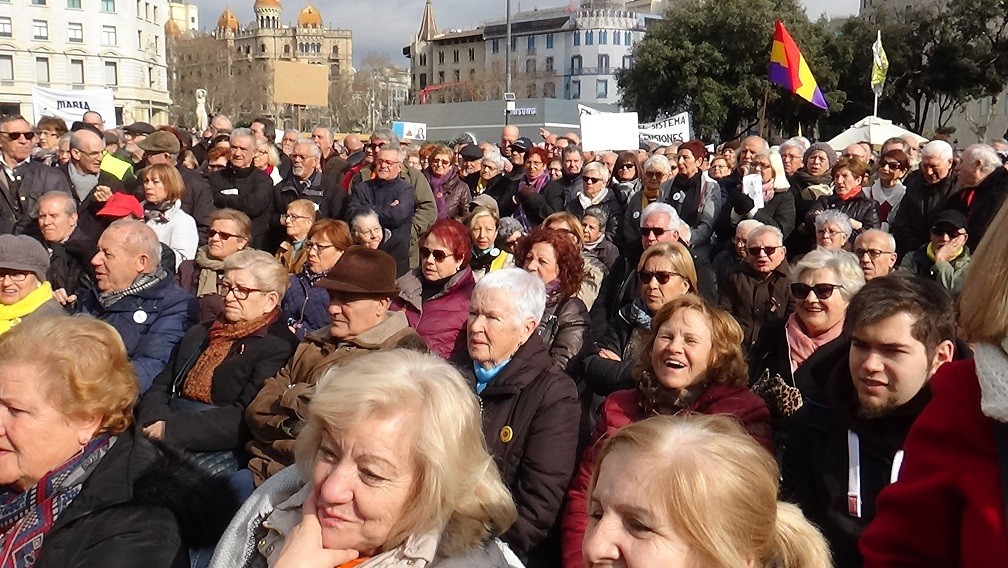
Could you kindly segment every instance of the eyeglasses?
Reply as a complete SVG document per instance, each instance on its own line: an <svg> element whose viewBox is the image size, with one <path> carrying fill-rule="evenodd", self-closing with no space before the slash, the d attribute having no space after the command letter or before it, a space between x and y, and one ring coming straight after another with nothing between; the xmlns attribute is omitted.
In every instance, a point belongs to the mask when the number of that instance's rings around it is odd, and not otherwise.
<svg viewBox="0 0 1008 568"><path fill-rule="evenodd" d="M451 161L448 159L433 159L428 161L432 165L450 165Z"/></svg>
<svg viewBox="0 0 1008 568"><path fill-rule="evenodd" d="M0 282L5 278L9 278L13 282L22 282L26 281L30 273L26 272L2 272L0 275Z"/></svg>
<svg viewBox="0 0 1008 568"><path fill-rule="evenodd" d="M304 247L308 250L315 250L320 253L327 249L336 247L336 245L323 245L316 242L309 241L304 244Z"/></svg>
<svg viewBox="0 0 1008 568"><path fill-rule="evenodd" d="M642 237L647 237L652 233L656 238L663 236L667 232L671 230L669 229L657 227L640 227L640 233Z"/></svg>
<svg viewBox="0 0 1008 568"><path fill-rule="evenodd" d="M771 164L768 162L752 162L752 165L757 168L764 169L770 168Z"/></svg>
<svg viewBox="0 0 1008 568"><path fill-rule="evenodd" d="M211 238L218 237L222 240L228 240L234 238L245 239L246 237L239 235L211 229L208 232L208 239Z"/></svg>
<svg viewBox="0 0 1008 568"><path fill-rule="evenodd" d="M591 185L592 185L601 181L603 180L600 178L598 178L583 176L583 179L586 184Z"/></svg>
<svg viewBox="0 0 1008 568"><path fill-rule="evenodd" d="M816 297L822 301L831 297L834 290L843 288L842 285L826 283L820 283L811 286L800 282L790 284L790 289L794 297L801 299L806 298L810 292L814 292Z"/></svg>
<svg viewBox="0 0 1008 568"><path fill-rule="evenodd" d="M375 143L369 143L365 145L365 149L373 151L379 149L388 143L384 142L377 142Z"/></svg>
<svg viewBox="0 0 1008 568"><path fill-rule="evenodd" d="M664 271L651 271L641 270L637 272L641 284L649 284L653 278L658 280L659 285L666 285L673 276L682 276L676 272Z"/></svg>
<svg viewBox="0 0 1008 568"><path fill-rule="evenodd" d="M39 136L44 136L49 137L58 136L58 134L54 131L47 130L43 130L38 133Z"/></svg>
<svg viewBox="0 0 1008 568"><path fill-rule="evenodd" d="M226 166L226 164L218 164L208 163L207 166L207 170L212 171L218 171L224 169Z"/></svg>
<svg viewBox="0 0 1008 568"><path fill-rule="evenodd" d="M2 132L12 141L17 141L20 137L26 140L30 140L35 137L35 133L30 131L26 132Z"/></svg>
<svg viewBox="0 0 1008 568"><path fill-rule="evenodd" d="M355 234L362 235L373 235L377 234L380 235L383 233L383 229L380 227L375 227L367 229L358 229Z"/></svg>
<svg viewBox="0 0 1008 568"><path fill-rule="evenodd" d="M823 229L818 229L815 231L817 236L822 236L826 237L835 236L844 236L847 234L842 231L831 229L825 228Z"/></svg>
<svg viewBox="0 0 1008 568"><path fill-rule="evenodd" d="M783 248L783 246L779 245L777 246L769 246L757 247L759 246L749 247L746 249L749 255L756 257L762 252L764 254L769 257L773 254L779 249Z"/></svg>
<svg viewBox="0 0 1008 568"><path fill-rule="evenodd" d="M884 254L896 254L891 251L885 251L877 249L872 249L858 248L853 251L856 256L860 258L867 254L871 260L875 260L880 256Z"/></svg>
<svg viewBox="0 0 1008 568"><path fill-rule="evenodd" d="M225 297L230 293L234 295L235 299L240 300L244 300L248 298L251 292L264 292L260 289L248 288L235 284L231 284L226 282L221 282L218 288L219 293Z"/></svg>
<svg viewBox="0 0 1008 568"><path fill-rule="evenodd" d="M379 166L384 166L391 167L399 163L397 160L376 159L376 163L377 162Z"/></svg>
<svg viewBox="0 0 1008 568"><path fill-rule="evenodd" d="M486 170L496 171L498 168L498 166L491 164L487 164L485 163L481 165L481 169Z"/></svg>
<svg viewBox="0 0 1008 568"><path fill-rule="evenodd" d="M660 178L664 175L663 172L653 171L648 171L644 172L644 177L655 179Z"/></svg>
<svg viewBox="0 0 1008 568"><path fill-rule="evenodd" d="M436 262L442 262L449 257L454 256L453 253L445 251L427 248L428 247L419 247L419 256L420 260L425 260L431 256L433 256Z"/></svg>
<svg viewBox="0 0 1008 568"><path fill-rule="evenodd" d="M617 169L635 169L636 167L634 164L630 163L624 163L616 166Z"/></svg>
<svg viewBox="0 0 1008 568"><path fill-rule="evenodd" d="M537 160L529 160L526 162L529 167L533 166L540 167L545 165L544 162Z"/></svg>
<svg viewBox="0 0 1008 568"><path fill-rule="evenodd" d="M281 222L284 222L288 220L294 220L292 221L303 220L310 220L311 218L307 216L304 216L291 213L281 214Z"/></svg>
<svg viewBox="0 0 1008 568"><path fill-rule="evenodd" d="M883 161L880 165L880 169L883 168L894 169L892 170L898 169L902 169L901 165L897 162L889 161Z"/></svg>
<svg viewBox="0 0 1008 568"><path fill-rule="evenodd" d="M314 156L309 155L295 154L291 154L290 157L291 161L295 161L302 160L302 161L310 159L310 158Z"/></svg>

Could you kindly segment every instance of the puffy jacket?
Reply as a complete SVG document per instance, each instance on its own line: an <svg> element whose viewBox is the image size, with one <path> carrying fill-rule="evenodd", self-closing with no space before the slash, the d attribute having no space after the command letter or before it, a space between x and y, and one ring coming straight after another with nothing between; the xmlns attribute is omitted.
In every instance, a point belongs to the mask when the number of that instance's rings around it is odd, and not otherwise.
<svg viewBox="0 0 1008 568"><path fill-rule="evenodd" d="M827 210L837 210L845 214L852 220L856 220L862 224L861 228L853 230L849 238L851 243L862 232L869 229L876 229L882 227L878 211L878 203L868 195L862 187L856 196L845 200L836 195L820 197L816 203L806 215L805 222L807 226L814 226L815 217L819 212Z"/></svg>
<svg viewBox="0 0 1008 568"><path fill-rule="evenodd" d="M598 455L605 441L621 428L646 418L637 389L617 391L606 398L589 447L585 449L567 493L567 503L562 523L563 567L568 568L581 568L583 564L581 549L587 522L588 488ZM735 419L759 443L773 452L769 412L764 402L744 385L733 386L714 383L698 400L688 406L683 412L710 415L728 415Z"/></svg>
<svg viewBox="0 0 1008 568"><path fill-rule="evenodd" d="M14 175L20 180L16 182L10 181L5 172L0 172L0 233L20 234L28 231L37 220L37 202L44 193L51 191L61 191L71 193L69 178L64 176L56 169L32 160L14 166Z"/></svg>
<svg viewBox="0 0 1008 568"><path fill-rule="evenodd" d="M583 370L581 377L586 385L594 394L604 397L616 391L632 388L634 383L631 372L637 361L635 356L634 343L650 330L639 327L632 323L630 313L633 306L627 305L620 309L601 337L586 353L582 361ZM599 349L606 349L618 355L622 360L615 361L601 357L599 353Z"/></svg>
<svg viewBox="0 0 1008 568"><path fill-rule="evenodd" d="M548 303L541 320L536 329L536 333L543 341L547 347L550 355L557 364L570 375L575 376L578 366L576 357L580 352L588 335L589 323L589 316L588 311L583 301L576 297L572 297L561 300L553 300Z"/></svg>
<svg viewBox="0 0 1008 568"><path fill-rule="evenodd" d="M208 179L213 195L214 205L219 208L232 208L243 212L249 216L252 222L252 232L251 247L261 249L264 245L272 214L272 203L273 183L269 176L257 168L253 167L235 169L229 165L227 168L211 173Z"/></svg>
<svg viewBox="0 0 1008 568"><path fill-rule="evenodd" d="M397 284L400 290L399 297L395 299L389 309L393 311L404 311L410 326L424 339L431 351L446 359L466 352L466 328L470 301L475 284L472 269L465 265L461 270L450 278L443 288L425 300L421 298L422 288L422 276L419 269L414 269L398 279Z"/></svg>
<svg viewBox="0 0 1008 568"><path fill-rule="evenodd" d="M305 270L297 274L289 276L288 288L281 302L281 309L288 325L294 328L295 333L300 340L308 333L331 325L331 317L328 311L329 299L328 291L311 283Z"/></svg>
<svg viewBox="0 0 1008 568"><path fill-rule="evenodd" d="M469 212L468 205L471 200L471 191L464 181L458 175L458 170L452 166L449 177L434 194L434 184L430 184L435 200L435 204L442 203L438 208L437 219L449 218L459 220L465 219ZM435 176L428 170L423 170L424 175L429 184Z"/></svg>

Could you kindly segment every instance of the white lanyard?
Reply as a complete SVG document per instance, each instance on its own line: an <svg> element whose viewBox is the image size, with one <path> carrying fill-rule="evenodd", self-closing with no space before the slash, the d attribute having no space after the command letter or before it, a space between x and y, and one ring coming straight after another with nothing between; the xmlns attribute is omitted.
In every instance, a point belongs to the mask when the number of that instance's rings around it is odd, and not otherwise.
<svg viewBox="0 0 1008 568"><path fill-rule="evenodd" d="M852 431L848 429L848 514L859 519L862 515L861 482L859 437ZM905 451L901 449L894 455L889 483L894 483L898 478Z"/></svg>

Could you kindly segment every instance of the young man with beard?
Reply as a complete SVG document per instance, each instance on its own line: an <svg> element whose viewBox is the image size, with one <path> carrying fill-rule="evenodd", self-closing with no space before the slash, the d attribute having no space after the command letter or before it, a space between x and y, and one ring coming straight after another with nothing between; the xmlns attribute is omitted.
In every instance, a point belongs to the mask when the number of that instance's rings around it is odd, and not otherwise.
<svg viewBox="0 0 1008 568"><path fill-rule="evenodd" d="M824 347L816 368L833 368L820 388L810 388L804 405L792 418L791 435L783 455L782 471L784 496L795 501L811 521L818 526L829 541L837 568L858 567L863 563L857 547L857 540L874 516L877 495L899 475L903 444L912 423L931 399L930 380L940 366L956 355L955 336L956 328L953 301L937 283L908 275L894 275L870 280L850 301L844 325L846 337Z"/></svg>

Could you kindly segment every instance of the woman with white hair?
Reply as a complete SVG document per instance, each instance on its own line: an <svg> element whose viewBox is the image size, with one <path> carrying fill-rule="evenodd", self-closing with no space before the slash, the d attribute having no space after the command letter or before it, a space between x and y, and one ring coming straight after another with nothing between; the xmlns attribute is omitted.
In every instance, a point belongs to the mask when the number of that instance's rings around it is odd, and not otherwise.
<svg viewBox="0 0 1008 568"><path fill-rule="evenodd" d="M270 177L273 186L279 185L283 180L279 170L280 158L276 146L267 141L262 141L257 143L253 156L253 165Z"/></svg>
<svg viewBox="0 0 1008 568"><path fill-rule="evenodd" d="M746 219L754 219L763 224L779 228L786 240L794 229L796 220L795 199L786 176L780 154L771 150L761 150L754 155L750 165L761 177L762 207L756 207L755 201L743 192L740 185L737 192L730 192L729 201L722 214L722 223L719 227L719 234L725 239L732 237L739 222Z"/></svg>
<svg viewBox="0 0 1008 568"><path fill-rule="evenodd" d="M480 408L475 395L457 370L436 356L397 349L375 352L332 367L320 378L308 407L307 422L297 441L296 464L271 477L251 496L233 520L215 552L211 568L290 568L323 567L398 568L406 566L500 568L521 565L495 537L507 530L516 517L515 506L485 446L480 427Z"/></svg>
<svg viewBox="0 0 1008 568"><path fill-rule="evenodd" d="M642 188L631 195L626 205L619 235L615 242L625 254L635 251L639 252L641 248L639 231L642 211L649 205L656 202L665 202L670 193L671 184L664 183L673 177L674 167L664 155L657 154L648 158L641 166Z"/></svg>
<svg viewBox="0 0 1008 568"><path fill-rule="evenodd" d="M536 276L521 269L511 268L490 272L477 283L472 295L467 326L467 347L470 360L464 369L472 373L483 411L483 429L490 453L494 457L505 484L510 490L519 512L517 521L501 538L523 557L534 559L548 553L539 549L559 514L564 493L575 466L581 408L575 383L553 361L547 347L535 331L546 307L546 291L543 282Z"/></svg>
<svg viewBox="0 0 1008 568"><path fill-rule="evenodd" d="M828 250L845 250L848 246L853 230L850 218L841 211L834 209L820 212L815 218L814 224L817 247Z"/></svg>

